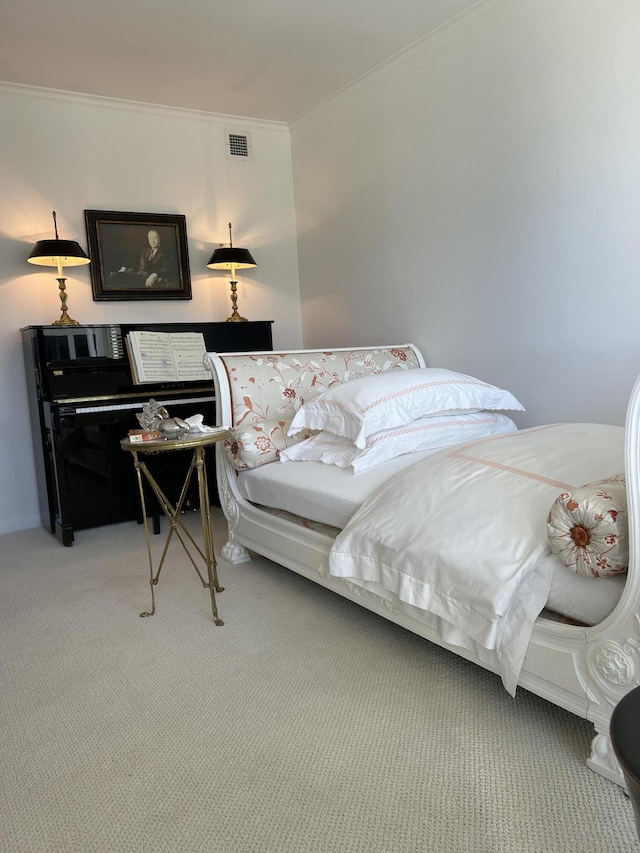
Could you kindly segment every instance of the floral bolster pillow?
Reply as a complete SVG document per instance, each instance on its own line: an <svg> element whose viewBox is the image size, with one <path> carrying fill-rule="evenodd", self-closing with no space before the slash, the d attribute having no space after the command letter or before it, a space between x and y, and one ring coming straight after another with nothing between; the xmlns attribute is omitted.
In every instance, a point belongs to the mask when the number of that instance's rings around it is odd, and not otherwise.
<svg viewBox="0 0 640 853"><path fill-rule="evenodd" d="M613 477L592 483L559 495L549 513L547 524L548 537L552 552L569 568L580 575L597 578L610 576L624 572L628 569L628 532L626 486L623 473Z"/></svg>
<svg viewBox="0 0 640 853"><path fill-rule="evenodd" d="M282 450L310 437L314 432L306 428L292 436L286 435L290 424L290 419L278 419L261 421L254 423L246 421L241 425L233 428L230 435L224 442L225 449L234 467L239 470L251 469L278 460Z"/></svg>
<svg viewBox="0 0 640 853"><path fill-rule="evenodd" d="M417 419L444 413L451 415L477 412L483 410L523 410L523 406L509 392L470 376L439 368L417 368L408 370L395 370L338 383L303 405L294 416L289 431L293 435L303 428L326 431L350 439L361 449L365 448L368 436L383 430L401 426Z"/></svg>

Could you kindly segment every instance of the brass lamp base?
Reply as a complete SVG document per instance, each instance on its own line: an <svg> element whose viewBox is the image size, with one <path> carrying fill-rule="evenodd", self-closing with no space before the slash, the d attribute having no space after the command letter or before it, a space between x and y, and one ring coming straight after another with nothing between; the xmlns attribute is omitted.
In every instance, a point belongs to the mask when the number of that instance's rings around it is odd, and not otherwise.
<svg viewBox="0 0 640 853"><path fill-rule="evenodd" d="M231 291L232 313L226 322L248 322L247 318L242 317L238 312L237 307L237 282L232 280L230 282L231 287Z"/></svg>
<svg viewBox="0 0 640 853"><path fill-rule="evenodd" d="M55 321L53 321L51 325L80 325L79 322L69 317L69 314L63 313L59 319Z"/></svg>
<svg viewBox="0 0 640 853"><path fill-rule="evenodd" d="M63 276L58 279L60 294L62 314L58 320L52 322L52 325L80 325L79 322L69 317L67 310L67 297L65 284L66 280Z"/></svg>

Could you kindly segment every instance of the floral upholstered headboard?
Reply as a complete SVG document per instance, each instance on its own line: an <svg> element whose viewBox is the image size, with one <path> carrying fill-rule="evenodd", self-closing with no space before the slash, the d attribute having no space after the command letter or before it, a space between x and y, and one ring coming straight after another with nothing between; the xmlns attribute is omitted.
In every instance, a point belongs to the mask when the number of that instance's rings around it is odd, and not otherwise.
<svg viewBox="0 0 640 853"><path fill-rule="evenodd" d="M391 370L424 367L424 359L410 343L397 346L373 348L338 349L323 351L294 351L286 353L267 353L207 354L218 380L218 410L233 432L224 445L235 468L239 470L253 468L277 460L281 450L309 436L310 431L303 431L294 436L287 436L287 431L294 415L305 402L336 383Z"/></svg>

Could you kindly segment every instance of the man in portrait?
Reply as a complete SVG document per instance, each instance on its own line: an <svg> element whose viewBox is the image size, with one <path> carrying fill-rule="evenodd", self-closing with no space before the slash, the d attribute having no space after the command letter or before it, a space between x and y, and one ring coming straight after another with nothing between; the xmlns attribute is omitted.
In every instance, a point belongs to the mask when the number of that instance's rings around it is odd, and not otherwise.
<svg viewBox="0 0 640 853"><path fill-rule="evenodd" d="M137 263L132 266L123 265L116 271L109 273L110 284L120 287L129 288L173 288L177 286L179 276L176 262L172 260L162 246L159 232L155 229L149 229L147 236L147 245L142 249Z"/></svg>

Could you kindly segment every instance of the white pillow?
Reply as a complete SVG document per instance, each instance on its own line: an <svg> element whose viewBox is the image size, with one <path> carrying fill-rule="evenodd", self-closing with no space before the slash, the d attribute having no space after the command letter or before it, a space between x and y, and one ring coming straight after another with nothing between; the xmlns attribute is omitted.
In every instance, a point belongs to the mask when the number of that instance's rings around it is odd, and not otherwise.
<svg viewBox="0 0 640 853"><path fill-rule="evenodd" d="M419 419L409 424L373 434L368 438L365 448L359 449L348 439L324 431L299 443L280 451L280 461L317 461L343 468L351 467L357 473L406 453L440 448L498 434L516 431L517 427L511 419L504 415L488 412L452 416L447 414Z"/></svg>
<svg viewBox="0 0 640 853"><path fill-rule="evenodd" d="M524 410L522 405L508 392L470 376L438 368L419 368L407 370L395 370L363 377L334 385L302 406L293 418L289 433L294 434L304 428L323 430L351 439L360 449L365 448L367 437L382 430L404 425L416 419L441 413L456 414L477 412L483 410Z"/></svg>

